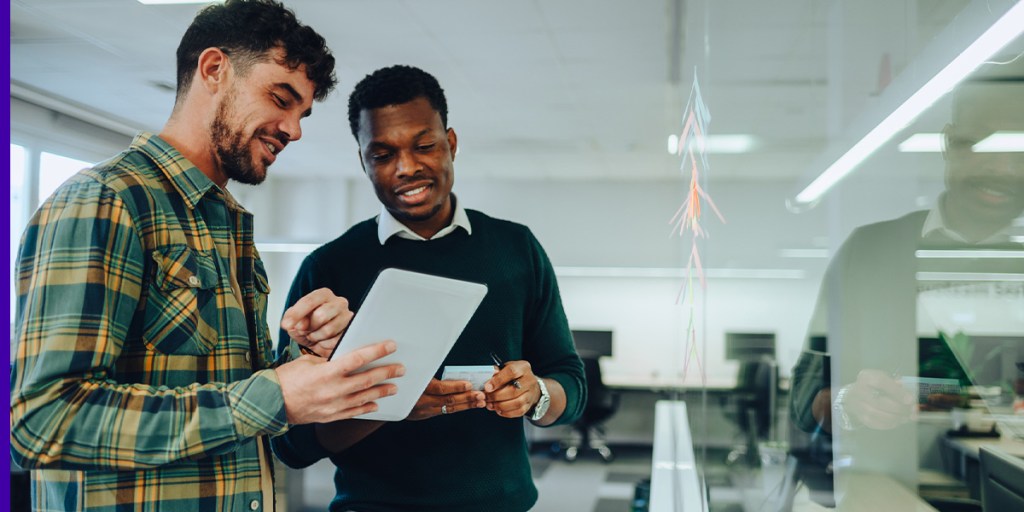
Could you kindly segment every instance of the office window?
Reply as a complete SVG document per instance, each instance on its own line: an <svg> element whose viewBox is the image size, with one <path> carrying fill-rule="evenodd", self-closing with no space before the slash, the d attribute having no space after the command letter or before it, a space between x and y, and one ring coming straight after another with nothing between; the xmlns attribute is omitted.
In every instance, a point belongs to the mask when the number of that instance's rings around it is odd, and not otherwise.
<svg viewBox="0 0 1024 512"><path fill-rule="evenodd" d="M25 196L24 191L27 159L26 150L22 145L10 144L10 218L11 222L10 237L10 259L11 263L10 274L10 317L12 325L15 317L15 281L14 266L20 237L25 221Z"/></svg>
<svg viewBox="0 0 1024 512"><path fill-rule="evenodd" d="M16 271L15 266L20 239L31 213L65 181L80 170L93 165L88 162L49 152L38 153L38 168L34 163L30 149L18 144L10 144L11 161L10 174L10 213L11 217L10 242L10 321L11 333L13 337L13 327L16 315ZM34 198L30 193L33 189L38 191ZM12 358L14 348L12 344Z"/></svg>
<svg viewBox="0 0 1024 512"><path fill-rule="evenodd" d="M54 192L60 185L77 172L93 165L92 163L42 151L40 158L38 200L40 204Z"/></svg>

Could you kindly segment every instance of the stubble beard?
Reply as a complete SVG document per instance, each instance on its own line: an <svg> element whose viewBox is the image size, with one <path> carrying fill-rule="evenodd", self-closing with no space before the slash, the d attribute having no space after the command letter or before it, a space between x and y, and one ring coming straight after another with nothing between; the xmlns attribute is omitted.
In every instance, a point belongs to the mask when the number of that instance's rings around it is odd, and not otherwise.
<svg viewBox="0 0 1024 512"><path fill-rule="evenodd" d="M266 168L261 172L257 169L251 149L251 137L245 137L241 131L234 131L228 126L227 121L234 113L233 107L235 95L232 91L220 104L210 127L211 141L222 170L229 179L245 184L258 185L266 179Z"/></svg>

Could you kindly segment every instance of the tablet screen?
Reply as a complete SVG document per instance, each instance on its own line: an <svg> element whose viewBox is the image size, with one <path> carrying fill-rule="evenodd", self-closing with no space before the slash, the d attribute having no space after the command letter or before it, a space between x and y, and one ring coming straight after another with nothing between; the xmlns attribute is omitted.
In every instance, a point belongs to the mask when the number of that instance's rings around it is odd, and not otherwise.
<svg viewBox="0 0 1024 512"><path fill-rule="evenodd" d="M397 394L377 400L378 410L357 418L399 422L406 418L476 310L487 291L487 285L392 268L381 271L332 355L347 353L367 345L388 339L395 340L397 351L363 368L367 369L393 363L402 363L407 370L404 376L389 380L397 385Z"/></svg>

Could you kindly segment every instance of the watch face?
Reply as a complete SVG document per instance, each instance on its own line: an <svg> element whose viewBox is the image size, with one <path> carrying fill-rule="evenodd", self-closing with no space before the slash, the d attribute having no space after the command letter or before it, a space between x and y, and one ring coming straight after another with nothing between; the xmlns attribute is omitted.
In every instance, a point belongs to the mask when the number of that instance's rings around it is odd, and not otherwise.
<svg viewBox="0 0 1024 512"><path fill-rule="evenodd" d="M537 404L534 409L534 413L531 418L535 421L541 419L546 413L549 406L549 401L547 396L542 396L541 400Z"/></svg>
<svg viewBox="0 0 1024 512"><path fill-rule="evenodd" d="M542 380L538 379L538 381L541 391L541 395L537 403L534 408L533 414L531 416L531 420L537 421L545 415L550 405L550 398L545 385Z"/></svg>

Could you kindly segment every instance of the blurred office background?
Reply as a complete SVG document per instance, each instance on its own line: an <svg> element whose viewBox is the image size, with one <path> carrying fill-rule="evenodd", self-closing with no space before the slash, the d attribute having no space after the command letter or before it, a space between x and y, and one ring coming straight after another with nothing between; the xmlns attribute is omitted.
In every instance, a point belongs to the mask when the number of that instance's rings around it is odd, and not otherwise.
<svg viewBox="0 0 1024 512"><path fill-rule="evenodd" d="M655 404L660 400L685 401L699 491L653 504L650 510L691 510L694 505L724 512L828 507L833 490L796 468L797 436L788 411L791 372L804 350L823 278L831 258L855 228L934 207L946 184L940 134L952 117L952 96L944 93L959 79L986 82L1010 111L1024 104L1024 19L1021 2L994 0L757 1L753 0L348 1L290 0L285 3L326 37L338 60L339 89L303 124L303 140L287 148L259 188L232 184L229 189L256 217L256 239L271 278L270 317L279 317L292 276L306 253L380 210L360 165L346 119L346 97L357 80L377 68L398 63L417 65L438 77L449 98L449 123L459 134L455 191L464 206L529 225L557 268L566 315L599 369L607 401L586 426L530 430L541 511L641 510L656 468ZM15 0L11 2L11 256L31 211L68 176L125 148L137 130L160 131L174 102L174 50L198 5L146 5L140 0ZM886 482L880 486L923 507L980 507L977 446L963 446L945 436L963 414L959 407L919 419L901 457L912 462L913 476L881 459L862 466ZM992 357L1011 362L1024 360L1023 223L1017 218L1008 237L1017 248L1009 269L980 279L989 286L948 300L958 332L995 338ZM709 114L699 182L726 221L720 221L705 200L701 223L709 236L697 242L707 286L695 288L692 304L683 293L692 242L669 222L690 191L691 169L678 149L684 114L693 108L695 83ZM1024 454L1011 432L1014 384L1024 376L1011 364L994 369L975 409L1002 420L995 437L976 439ZM304 472L284 471L282 500L288 511L323 509L332 496L331 467L327 462ZM817 189L819 176L875 127L894 122L837 181ZM1010 191L989 191L1020 201L1024 128L1009 129ZM976 43L1004 38L946 83L929 82ZM890 343L904 376L917 376L917 339ZM608 446L610 452L575 447L588 426ZM906 119L887 121L911 96L931 92ZM917 316L918 338L936 338L938 322ZM908 510L896 499L880 498L875 510ZM998 288L997 314L976 314ZM837 463L825 461L818 480L831 480Z"/></svg>

